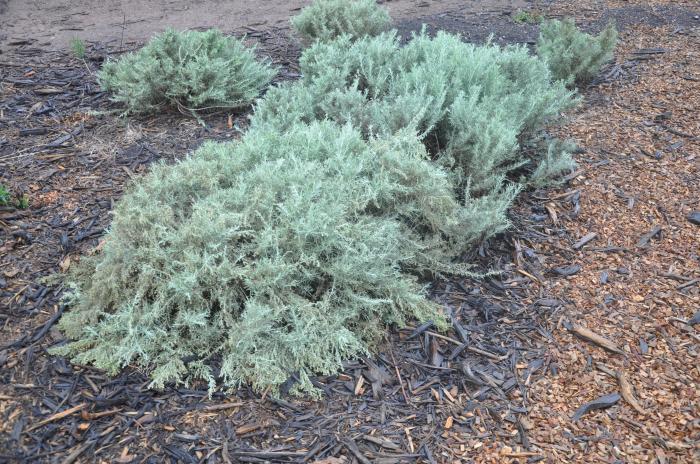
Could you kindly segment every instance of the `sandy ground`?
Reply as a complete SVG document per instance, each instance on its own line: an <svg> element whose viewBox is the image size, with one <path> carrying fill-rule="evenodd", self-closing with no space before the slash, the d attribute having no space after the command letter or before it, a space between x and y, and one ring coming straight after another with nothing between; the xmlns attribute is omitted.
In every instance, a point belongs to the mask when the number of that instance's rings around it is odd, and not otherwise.
<svg viewBox="0 0 700 464"><path fill-rule="evenodd" d="M66 48L72 38L77 37L87 42L101 42L110 45L142 41L169 26L180 29L217 27L227 32L245 32L246 27L286 28L291 17L310 1L306 0L270 0L266 1L210 0L193 2L188 0L155 0L147 1L129 0L113 1L91 0L0 0L0 50L14 42L25 40L34 40L38 46L51 49ZM524 0L392 0L383 2L395 20L438 13L449 10L463 9L465 13L482 12L507 13L527 5Z"/></svg>

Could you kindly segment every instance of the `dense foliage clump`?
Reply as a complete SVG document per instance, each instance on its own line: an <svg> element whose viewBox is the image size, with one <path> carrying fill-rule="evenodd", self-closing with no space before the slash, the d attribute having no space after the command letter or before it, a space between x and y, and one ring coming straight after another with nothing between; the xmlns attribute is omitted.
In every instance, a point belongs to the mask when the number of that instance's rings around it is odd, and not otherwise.
<svg viewBox="0 0 700 464"><path fill-rule="evenodd" d="M537 54L546 61L554 78L565 81L567 85L582 84L588 82L596 76L603 64L612 58L617 39L617 30L611 22L598 36L589 35L579 30L572 19L566 19L562 21L556 20L547 21L542 25L537 45Z"/></svg>
<svg viewBox="0 0 700 464"><path fill-rule="evenodd" d="M276 73L268 62L257 61L253 50L246 48L242 41L224 35L218 30L178 32L172 29L156 36L140 50L126 55L117 60L105 63L98 75L99 82L103 89L111 93L113 100L124 104L128 113L148 113L170 106L189 111L203 110L213 108L234 108L250 104L270 82Z"/></svg>
<svg viewBox="0 0 700 464"><path fill-rule="evenodd" d="M312 4L302 10L300 14L292 18L291 22L293 27L305 43L311 43L316 40L327 41L345 35L353 39L369 36L375 36L388 29L391 21L388 12L377 4L375 0L315 0Z"/></svg>
<svg viewBox="0 0 700 464"><path fill-rule="evenodd" d="M543 127L577 102L566 81L554 79L547 62L529 54L524 46L469 45L453 34L439 33L432 39L422 32L401 47L395 32L376 33L317 14L326 29L314 29L307 38L318 39L302 54L300 80L271 88L256 106L249 130L238 143L205 144L187 159L173 166L161 165L133 184L114 211L114 221L100 254L86 258L70 272L70 311L59 324L72 341L54 351L114 372L130 363L151 372L154 386L200 379L231 386L249 383L256 389L278 391L291 377L300 391L314 391L309 375L337 373L343 360L368 351L390 324L402 324L408 319L443 321L437 306L426 298L418 276L446 273L467 274L471 267L456 260L475 243L507 228L507 210L522 185L542 185L572 168L571 145L543 136ZM145 56L171 56L144 67L154 83L182 82L179 76L156 81L158 64L182 56L166 44L183 38L170 31ZM211 105L204 95L178 83L170 94L187 96L191 106ZM104 69L103 81L129 71L114 62ZM177 96L150 102L151 109L170 101L184 106ZM210 61L193 59L187 69ZM343 3L324 1L311 8ZM253 61L247 65L272 72ZM261 87L251 87L249 98Z"/></svg>
<svg viewBox="0 0 700 464"><path fill-rule="evenodd" d="M313 373L336 373L343 360L367 351L391 322L401 324L408 318L441 322L436 306L427 300L414 273L465 271L451 261L473 240L505 219L484 217L479 202L466 207L456 201L449 173L428 160L424 147L413 134L365 140L358 131L329 122L290 125L285 131L259 130L249 132L239 143L207 143L186 160L174 166L161 165L132 186L116 208L111 229L100 254L84 258L68 280L74 288L71 311L60 320L60 328L75 341L56 350L82 363L90 362L113 373L131 363L152 371L153 385L202 377L213 384L219 375L227 386L250 382L256 389L277 388L296 373L304 391L312 388L307 376Z"/></svg>
<svg viewBox="0 0 700 464"><path fill-rule="evenodd" d="M459 186L476 195L500 195L506 174L525 165L537 170L538 160L524 157L519 144L548 123L557 120L562 112L577 103L573 93L561 82L553 82L546 63L530 55L525 47L515 46L503 48L491 44L478 46L462 42L458 36L440 32L434 39L422 33L401 48L394 32L352 41L347 37L324 43L317 43L305 50L301 58L302 80L270 89L265 98L256 105L252 127L273 127L282 131L293 123L327 118L343 124L350 123L367 134L389 135L407 128L421 135L436 162L451 169ZM560 164L571 159L563 155ZM547 163L555 162L549 153Z"/></svg>

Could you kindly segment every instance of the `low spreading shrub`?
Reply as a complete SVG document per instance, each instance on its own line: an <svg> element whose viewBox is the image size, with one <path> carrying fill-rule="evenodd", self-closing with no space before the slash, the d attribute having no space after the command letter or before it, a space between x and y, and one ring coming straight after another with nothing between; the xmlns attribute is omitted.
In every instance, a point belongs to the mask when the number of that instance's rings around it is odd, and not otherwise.
<svg viewBox="0 0 700 464"><path fill-rule="evenodd" d="M309 375L336 373L343 360L369 351L390 324L403 324L408 318L445 324L436 304L426 300L419 276L445 273L468 274L469 266L455 262L473 243L502 231L508 224L506 212L522 184L539 185L572 167L568 146L553 140L536 150L543 127L577 102L563 81L553 81L548 65L522 47L474 46L443 32L432 38L421 32L402 48L394 32L373 37L345 35L327 42L317 41L301 57L302 80L273 87L258 103L248 131L238 143L208 143L174 167L161 165L132 185L115 210L113 224L100 253L71 268L69 301L72 308L60 321L60 327L72 341L52 351L114 372L126 365L136 365L150 372L155 386L204 378L212 388L219 382L232 387L249 382L257 391L277 391L292 377L298 391L315 391Z"/></svg>
<svg viewBox="0 0 700 464"><path fill-rule="evenodd" d="M273 88L257 103L251 123L252 127L274 127L279 131L299 121L307 122L326 118L360 128L366 134L389 135L403 129L412 129L423 138L434 159L452 169L460 187L477 196L486 194L499 195L506 175L527 164L534 170L541 159L528 159L519 149L520 143L542 128L544 124L558 120L561 112L573 106L577 100L562 82L553 82L546 63L530 55L525 47L515 46L502 48L492 44L477 46L462 42L459 37L441 32L433 39L422 33L401 48L394 32L353 41L347 36L328 43L317 43L305 50L301 58L302 80ZM551 165L556 154L547 152Z"/></svg>
<svg viewBox="0 0 700 464"><path fill-rule="evenodd" d="M291 125L286 131L260 130L249 132L239 143L207 143L186 160L174 166L158 166L132 186L115 209L113 222L100 254L84 258L68 279L75 291L69 296L73 308L60 320L60 328L74 341L53 351L113 372L130 363L151 371L154 387L203 377L213 385L219 376L227 386L250 383L258 390L276 389L296 373L302 390L311 392L310 373L332 374L341 367L341 361L367 351L391 323L402 324L407 318L442 322L435 305L424 297L424 290L413 273L465 271L450 260L492 225L502 222L506 204L499 209L477 202L463 208L455 199L449 173L427 159L425 148L414 135L404 134L366 141L358 131L329 122Z"/></svg>
<svg viewBox="0 0 700 464"><path fill-rule="evenodd" d="M125 104L127 113L145 113L157 111L165 106L177 107L182 110L194 111L215 108L234 108L249 105L270 82L276 73L268 62L257 61L253 50L246 48L242 41L224 35L218 30L179 32L172 29L156 36L140 50L126 55L117 60L105 63L97 77L103 89L112 93L112 100Z"/></svg>
<svg viewBox="0 0 700 464"><path fill-rule="evenodd" d="M554 78L565 81L567 85L584 84L594 78L603 64L612 58L617 39L617 32L615 26L611 23L597 36L592 36L577 29L573 19L566 19L562 21L554 20L545 22L542 26L536 48L538 55L546 61Z"/></svg>
<svg viewBox="0 0 700 464"><path fill-rule="evenodd" d="M292 18L291 22L293 27L305 43L309 44L316 40L325 41L331 40L343 35L355 39L367 36L375 36L388 29L391 21L388 12L377 4L375 0L315 0L312 4L302 10L300 14Z"/></svg>

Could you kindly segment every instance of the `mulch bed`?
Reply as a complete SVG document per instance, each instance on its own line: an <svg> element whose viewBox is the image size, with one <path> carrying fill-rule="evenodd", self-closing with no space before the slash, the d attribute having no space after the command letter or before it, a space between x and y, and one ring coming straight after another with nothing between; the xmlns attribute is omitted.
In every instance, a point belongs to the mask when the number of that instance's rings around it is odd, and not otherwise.
<svg viewBox="0 0 700 464"><path fill-rule="evenodd" d="M149 163L175 161L207 139L231 140L246 126L246 114L207 114L204 125L175 113L125 120L104 112L113 109L92 76L106 50L94 49L88 62L23 46L0 71L0 182L18 194L29 194L30 209L0 208L0 462L381 462L691 462L700 452L698 333L688 321L700 307L700 228L686 217L700 206L698 194L700 158L698 30L689 18L670 26L634 28L622 33L616 64L606 69L596 86L586 91L586 104L559 133L576 139L586 151L579 156L580 168L561 189L524 194L513 212L513 231L483 245L466 259L503 272L496 277L434 282L430 293L454 318L453 330L440 334L429 325L392 332L375 357L347 363L341 375L315 378L321 399L259 396L245 388L209 395L205 385L152 391L144 374L128 369L117 377L46 354L46 348L62 338L52 326L63 310L60 284L42 279L64 271L97 245L110 220L112 206L132 177L147 171ZM298 49L286 39L284 30L252 31L247 34L284 69L282 79L296 78ZM629 2L610 2L611 10L579 6L589 21L601 23L612 10L619 17ZM647 18L657 14L664 6L643 8ZM568 6L553 5L552 12L566 15ZM528 42L528 25L518 41Z"/></svg>
<svg viewBox="0 0 700 464"><path fill-rule="evenodd" d="M549 267L575 262L581 270L569 278L545 281L545 291L567 302L550 349L558 368L557 374L533 385L530 391L533 402L530 418L533 424L532 441L558 461L606 460L620 462L697 462L700 458L700 372L698 362L700 336L691 321L700 311L700 228L689 219L691 212L700 210L700 118L696 112L700 104L700 35L699 29L641 27L622 37L616 62L624 68L634 69L636 79L621 79L601 86L588 96L589 102L560 133L569 134L587 148L581 159L580 174L568 187L581 196L581 212L566 224L567 234L558 241L543 241L534 248ZM587 401L613 394L621 394L614 408L586 415L572 423L571 412ZM579 337L564 328L568 322L595 330L614 344L615 352ZM575 246L577 240L595 237L585 245ZM548 224L562 212L555 206Z"/></svg>

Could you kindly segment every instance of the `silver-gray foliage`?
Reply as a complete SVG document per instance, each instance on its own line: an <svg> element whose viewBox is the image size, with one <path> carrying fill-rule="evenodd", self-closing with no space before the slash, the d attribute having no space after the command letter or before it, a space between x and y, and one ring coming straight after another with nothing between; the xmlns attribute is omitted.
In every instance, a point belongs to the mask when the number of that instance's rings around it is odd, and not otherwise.
<svg viewBox="0 0 700 464"><path fill-rule="evenodd" d="M540 158L536 168L535 168L524 182L534 187L546 187L557 183L562 175L572 171L576 165L572 155L577 147L573 142L554 139L546 142L537 144L537 148L541 150L544 145L543 155Z"/></svg>
<svg viewBox="0 0 700 464"><path fill-rule="evenodd" d="M159 165L131 187L115 209L113 222L101 253L84 258L68 278L73 288L70 311L60 320L60 328L74 341L53 351L83 363L91 363L112 373L131 363L151 372L154 386L203 378L213 386L220 374L224 385L252 384L257 390L276 389L296 372L302 390L311 392L310 373L331 374L341 368L341 361L368 351L390 324L402 324L408 319L442 321L437 306L426 298L416 274L431 272L464 272L464 267L451 262L474 240L503 222L508 202L497 205L478 200L465 207L456 200L450 174L428 159L423 144L412 134L365 140L357 130L330 122L291 125L284 131L264 129L250 131L239 143L208 143L176 166Z"/></svg>
<svg viewBox="0 0 700 464"><path fill-rule="evenodd" d="M599 35L593 36L579 30L572 19L568 18L563 21L555 20L546 21L541 27L540 34L537 44L537 54L546 61L555 79L563 80L567 85L584 84L588 82L596 76L603 65L612 58L617 39L617 31L613 23L608 24Z"/></svg>
<svg viewBox="0 0 700 464"><path fill-rule="evenodd" d="M204 110L214 108L234 108L249 105L269 83L277 72L266 60L257 60L253 49L246 47L241 40L226 36L217 30L179 32L171 29L153 37L141 50L106 62L97 76L103 89L111 93L113 101L125 104L127 113L151 113L168 106L190 111Z"/></svg>
<svg viewBox="0 0 700 464"><path fill-rule="evenodd" d="M60 327L72 341L54 351L114 372L129 364L151 372L154 386L200 379L231 386L250 382L256 390L276 389L296 373L301 391L314 391L309 375L337 373L342 360L367 352L390 324L402 324L408 319L443 321L436 304L426 299L418 274L470 273L470 266L455 260L473 244L508 227L507 211L520 187L509 179L526 164L531 175L522 182L537 184L568 169L572 160L563 146L554 142L540 156L529 157L519 147L577 101L562 81L553 81L546 63L520 47L474 46L443 32L432 39L421 33L402 48L393 32L374 37L343 36L330 42L317 42L301 56L302 80L272 88L257 105L250 128L239 143L207 144L177 166L160 166L131 186L115 210L113 223L101 253L84 259L69 275L71 310L60 320Z"/></svg>
<svg viewBox="0 0 700 464"><path fill-rule="evenodd" d="M548 123L558 121L562 112L574 106L577 100L562 82L554 81L545 62L529 54L527 48L519 46L500 47L492 44L478 46L462 42L458 36L440 32L432 39L422 32L402 48L395 32L354 40L348 37L316 44L305 50L301 58L302 80L269 89L265 98L257 103L251 127L276 127L279 131L298 121L310 121L327 118L342 123L350 123L367 134L387 135L403 129L411 129L420 135L438 162L451 168L460 186L467 186L474 195L498 195L508 174L524 165L537 166L540 160L523 157L519 144Z"/></svg>
<svg viewBox="0 0 700 464"><path fill-rule="evenodd" d="M312 4L304 8L300 14L291 19L291 24L297 33L305 43L309 44L317 40L322 41L328 41L345 35L353 39L369 36L375 36L388 29L391 21L388 12L377 4L375 0L314 0Z"/></svg>

